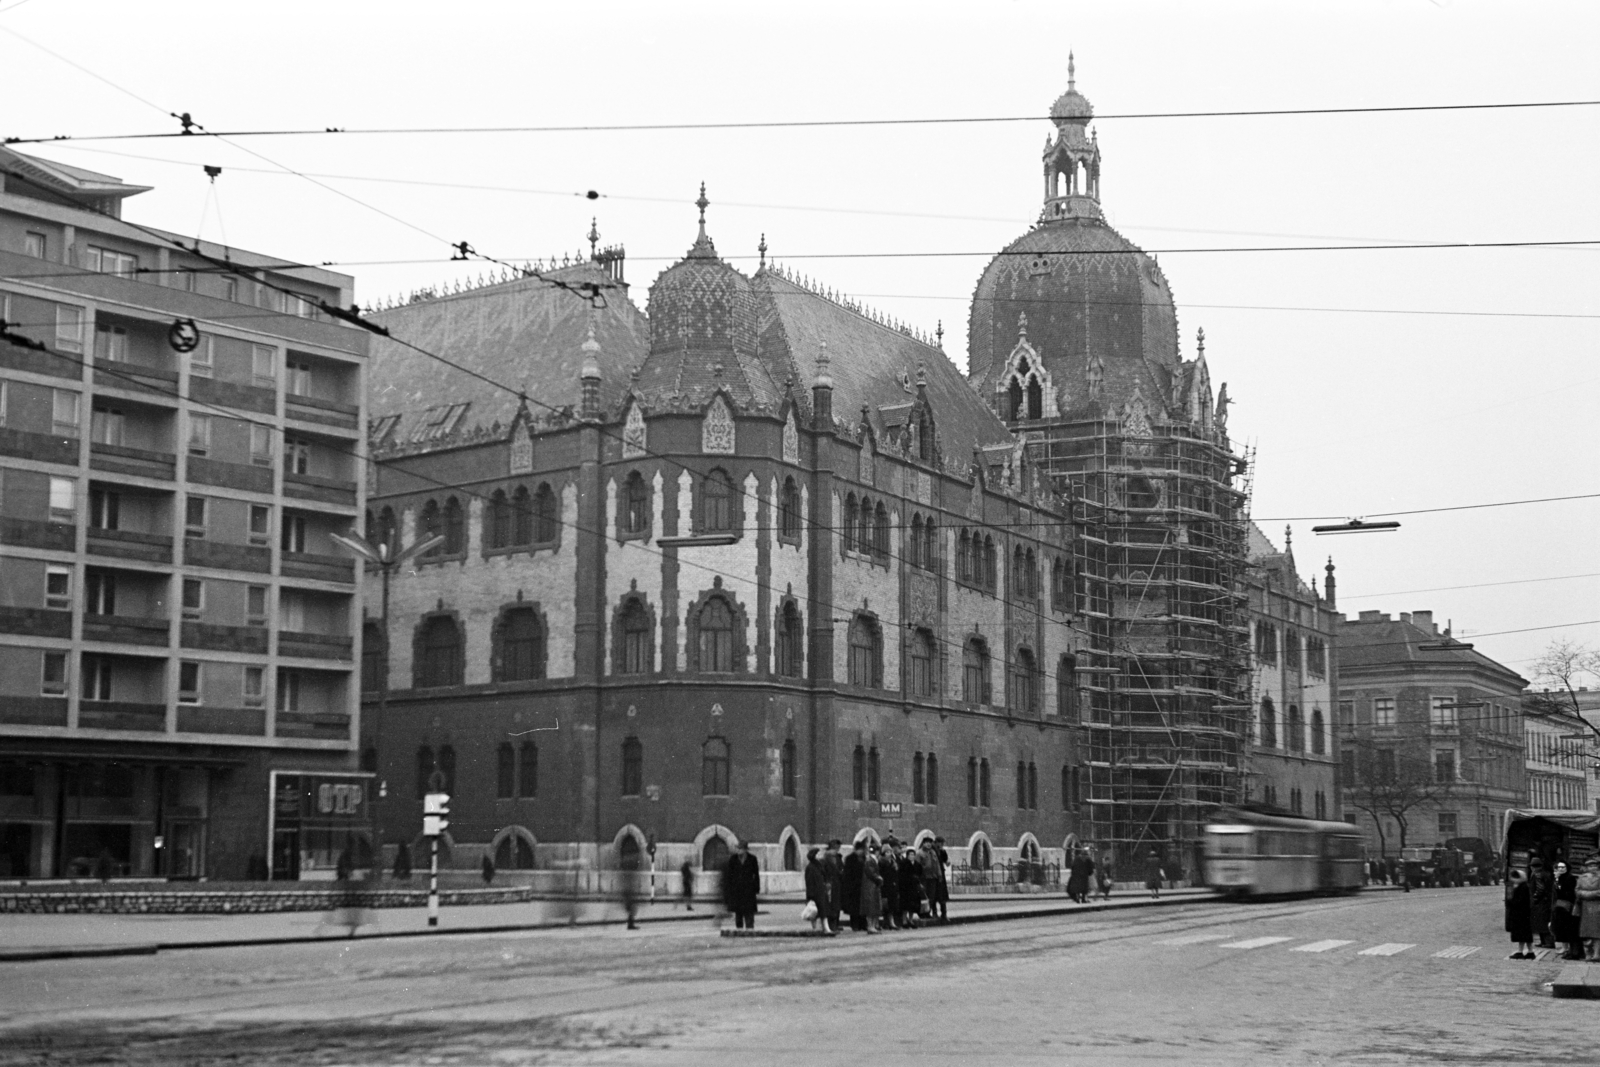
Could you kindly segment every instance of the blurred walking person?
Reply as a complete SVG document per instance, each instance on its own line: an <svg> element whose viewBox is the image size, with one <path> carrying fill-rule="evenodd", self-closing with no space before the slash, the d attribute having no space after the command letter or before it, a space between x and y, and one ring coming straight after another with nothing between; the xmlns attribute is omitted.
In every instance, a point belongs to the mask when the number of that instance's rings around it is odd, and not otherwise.
<svg viewBox="0 0 1600 1067"><path fill-rule="evenodd" d="M1591 856L1585 861L1582 873L1578 877L1575 884L1575 891L1579 912L1579 926L1578 933L1583 943L1585 960L1592 962L1600 962L1600 856Z"/></svg>
<svg viewBox="0 0 1600 1067"><path fill-rule="evenodd" d="M1110 900L1113 885L1112 862L1112 854L1108 851L1102 855L1096 874L1100 896L1104 900Z"/></svg>
<svg viewBox="0 0 1600 1067"><path fill-rule="evenodd" d="M1151 850L1144 864L1144 886L1150 891L1152 899L1158 899L1162 882L1165 878L1161 860L1157 851Z"/></svg>
<svg viewBox="0 0 1600 1067"><path fill-rule="evenodd" d="M681 886L680 890L686 910L694 911L692 902L694 897L695 875L692 860L686 859L680 869Z"/></svg>
<svg viewBox="0 0 1600 1067"><path fill-rule="evenodd" d="M880 915L881 928L891 930L899 928L899 894L897 840L891 836L884 843L878 853L879 872L881 876L880 887L881 900Z"/></svg>
<svg viewBox="0 0 1600 1067"><path fill-rule="evenodd" d="M943 837L935 837L934 848L938 864L938 881L937 896L932 903L936 905L940 923L948 923L948 904L950 899L949 878L949 855Z"/></svg>
<svg viewBox="0 0 1600 1067"><path fill-rule="evenodd" d="M837 839L831 839L823 856L823 876L827 895L823 915L829 929L835 933L840 932L840 917L843 898L843 861L840 854L841 842Z"/></svg>
<svg viewBox="0 0 1600 1067"><path fill-rule="evenodd" d="M624 853L619 864L619 886L622 902L626 916L626 930L637 930L636 920L639 892L639 859L637 853Z"/></svg>

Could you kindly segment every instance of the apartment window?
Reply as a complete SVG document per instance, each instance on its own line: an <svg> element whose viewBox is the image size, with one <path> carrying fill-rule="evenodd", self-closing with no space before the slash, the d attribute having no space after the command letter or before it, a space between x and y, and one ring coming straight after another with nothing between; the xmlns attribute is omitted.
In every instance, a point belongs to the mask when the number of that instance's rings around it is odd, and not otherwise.
<svg viewBox="0 0 1600 1067"><path fill-rule="evenodd" d="M268 590L266 586L258 585L251 585L247 587L246 607L246 625L259 628L267 626L267 603Z"/></svg>
<svg viewBox="0 0 1600 1067"><path fill-rule="evenodd" d="M300 396L311 396L311 368L309 364L300 362L286 362L286 390L289 395Z"/></svg>
<svg viewBox="0 0 1600 1067"><path fill-rule="evenodd" d="M1457 724L1457 716L1456 699L1451 696L1433 696L1430 701L1430 721L1435 730L1453 730Z"/></svg>
<svg viewBox="0 0 1600 1067"><path fill-rule="evenodd" d="M199 496L191 495L186 498L185 513L185 536L191 538L202 538L206 537L207 517L207 498Z"/></svg>
<svg viewBox="0 0 1600 1067"><path fill-rule="evenodd" d="M1450 784L1456 781L1456 752L1448 748L1435 751L1435 780L1440 784Z"/></svg>
<svg viewBox="0 0 1600 1067"><path fill-rule="evenodd" d="M274 388L276 384L276 350L268 346L252 345L252 372L253 382L257 387Z"/></svg>
<svg viewBox="0 0 1600 1067"><path fill-rule="evenodd" d="M53 393L53 408L52 431L57 436L77 437L79 433L80 419L80 393L71 390L55 389Z"/></svg>
<svg viewBox="0 0 1600 1067"><path fill-rule="evenodd" d="M97 358L113 362L126 362L128 358L128 333L125 327L107 324L96 324L95 354Z"/></svg>
<svg viewBox="0 0 1600 1067"><path fill-rule="evenodd" d="M302 678L300 672L293 670L280 668L278 672L276 710L280 712L296 712L300 710L301 687Z"/></svg>
<svg viewBox="0 0 1600 1067"><path fill-rule="evenodd" d="M227 277L223 279L223 298L227 300L237 302L239 299L239 280L234 277Z"/></svg>
<svg viewBox="0 0 1600 1067"><path fill-rule="evenodd" d="M179 663L179 682L178 703L183 704L201 704L202 680L201 663L186 660Z"/></svg>
<svg viewBox="0 0 1600 1067"><path fill-rule="evenodd" d="M267 505L250 505L249 516L249 542L253 545L266 545L270 543L271 508Z"/></svg>
<svg viewBox="0 0 1600 1067"><path fill-rule="evenodd" d="M30 257L42 259L47 258L47 237L44 233L30 232L25 232L24 245L24 253Z"/></svg>
<svg viewBox="0 0 1600 1067"><path fill-rule="evenodd" d="M261 706L264 702L265 697L264 680L264 668L247 666L244 670L242 694L242 701L245 706L250 707Z"/></svg>
<svg viewBox="0 0 1600 1067"><path fill-rule="evenodd" d="M112 699L113 688L112 663L108 657L88 654L82 656L82 699L108 701Z"/></svg>
<svg viewBox="0 0 1600 1067"><path fill-rule="evenodd" d="M311 448L310 442L304 439L292 438L286 436L284 440L285 474L307 474L309 470L309 460Z"/></svg>
<svg viewBox="0 0 1600 1067"><path fill-rule="evenodd" d="M67 653L46 651L43 656L41 683L41 696L65 696L67 689Z"/></svg>
<svg viewBox="0 0 1600 1067"><path fill-rule="evenodd" d="M84 313L82 308L68 305L57 305L56 310L56 324L55 335L57 348L65 352L81 353L83 349Z"/></svg>
<svg viewBox="0 0 1600 1067"><path fill-rule="evenodd" d="M91 413L91 441L96 444L120 447L124 446L125 434L125 414L122 410L95 404Z"/></svg>
<svg viewBox="0 0 1600 1067"><path fill-rule="evenodd" d="M182 588L182 615L185 620L198 620L204 612L205 594L205 585L202 580L193 578L184 578Z"/></svg>
<svg viewBox="0 0 1600 1067"><path fill-rule="evenodd" d="M281 525L280 547L283 552L306 553L307 532L306 517L299 515L284 515Z"/></svg>
<svg viewBox="0 0 1600 1067"><path fill-rule="evenodd" d="M50 481L49 515L50 521L60 523L74 523L76 519L76 480L68 478L52 477Z"/></svg>
<svg viewBox="0 0 1600 1067"><path fill-rule="evenodd" d="M116 580L114 572L96 569L91 569L86 572L86 610L87 614L111 616L116 614Z"/></svg>
<svg viewBox="0 0 1600 1067"><path fill-rule="evenodd" d="M277 625L280 630L298 633L307 632L305 607L306 599L304 594L296 590L284 589L280 591L279 610Z"/></svg>
<svg viewBox="0 0 1600 1067"><path fill-rule="evenodd" d="M1378 726L1393 726L1395 722L1395 700L1391 698L1374 698L1373 703L1373 725Z"/></svg>
<svg viewBox="0 0 1600 1067"><path fill-rule="evenodd" d="M54 610L70 610L72 601L72 567L51 565L46 567L45 607Z"/></svg>
<svg viewBox="0 0 1600 1067"><path fill-rule="evenodd" d="M252 423L250 427L250 458L253 465L269 468L272 464L272 431L270 427Z"/></svg>
<svg viewBox="0 0 1600 1067"><path fill-rule="evenodd" d="M191 456L204 457L210 453L212 437L212 417L208 415L191 413L189 417L190 432L188 442L188 452Z"/></svg>
<svg viewBox="0 0 1600 1067"><path fill-rule="evenodd" d="M208 336L203 339L201 344L189 355L189 372L192 377L212 378L214 371L214 339Z"/></svg>
<svg viewBox="0 0 1600 1067"><path fill-rule="evenodd" d="M122 277L133 277L138 269L138 256L131 254L93 246L87 246L86 266L89 270L112 274Z"/></svg>

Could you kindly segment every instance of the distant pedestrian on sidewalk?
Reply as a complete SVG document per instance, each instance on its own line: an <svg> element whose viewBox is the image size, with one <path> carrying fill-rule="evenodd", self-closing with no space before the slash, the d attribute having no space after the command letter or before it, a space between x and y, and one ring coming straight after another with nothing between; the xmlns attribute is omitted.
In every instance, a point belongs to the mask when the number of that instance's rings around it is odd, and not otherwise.
<svg viewBox="0 0 1600 1067"><path fill-rule="evenodd" d="M828 906L828 896L825 871L817 848L812 848L808 851L804 873L805 897L806 905L804 913L811 914L809 921L812 929L816 930L820 921L823 929L827 929L826 913Z"/></svg>
<svg viewBox="0 0 1600 1067"><path fill-rule="evenodd" d="M1159 899L1162 881L1166 878L1159 855L1155 850L1151 850L1144 864L1144 887L1149 890L1153 899Z"/></svg>
<svg viewBox="0 0 1600 1067"><path fill-rule="evenodd" d="M1553 940L1563 945L1563 959L1574 960L1583 958L1577 911L1576 889L1577 877L1570 873L1566 863L1557 860L1554 867L1554 900L1551 921L1551 929Z"/></svg>
<svg viewBox="0 0 1600 1067"><path fill-rule="evenodd" d="M867 847L862 869L861 895L862 899L861 909L868 934L880 933L880 918L882 906L882 893L883 879L881 866L876 845Z"/></svg>
<svg viewBox="0 0 1600 1067"><path fill-rule="evenodd" d="M1512 868L1508 877L1509 890L1505 906L1505 928L1513 942L1517 944L1517 951L1509 958L1523 960L1536 959L1532 949L1533 936L1530 913L1530 893L1526 874L1521 868Z"/></svg>
<svg viewBox="0 0 1600 1067"><path fill-rule="evenodd" d="M948 923L948 904L950 899L949 880L949 871L950 861L944 838L935 836L934 849L938 863L938 885L936 898L931 903L936 905L940 923Z"/></svg>
<svg viewBox="0 0 1600 1067"><path fill-rule="evenodd" d="M1110 900L1113 883L1112 862L1112 854L1108 850L1101 858L1096 874L1100 895L1103 900Z"/></svg>
<svg viewBox="0 0 1600 1067"><path fill-rule="evenodd" d="M1554 882L1542 858L1534 857L1530 864L1529 874L1530 916L1531 927L1540 948L1554 948L1550 930L1550 921L1552 914Z"/></svg>
<svg viewBox="0 0 1600 1067"><path fill-rule="evenodd" d="M1069 898L1078 903L1087 903L1092 879L1096 866L1087 849L1075 846L1070 864L1067 891Z"/></svg>
<svg viewBox="0 0 1600 1067"><path fill-rule="evenodd" d="M843 898L843 860L840 854L841 844L840 839L830 839L822 860L824 881L827 894L823 915L828 929L835 933L840 932L840 917Z"/></svg>
<svg viewBox="0 0 1600 1067"><path fill-rule="evenodd" d="M412 856L408 843L402 841L397 849L393 870L393 877L399 881L409 881L412 875Z"/></svg>
<svg viewBox="0 0 1600 1067"><path fill-rule="evenodd" d="M496 869L492 859L487 853L482 857L481 872L481 876L484 883L487 886L491 884L496 873Z"/></svg>
<svg viewBox="0 0 1600 1067"><path fill-rule="evenodd" d="M620 893L626 916L626 929L637 930L636 920L639 895L639 859L637 853L624 853L619 866Z"/></svg>
<svg viewBox="0 0 1600 1067"><path fill-rule="evenodd" d="M726 908L734 914L737 929L753 929L760 887L760 870L758 860L750 854L748 841L741 840L728 861L723 873L723 892Z"/></svg>
<svg viewBox="0 0 1600 1067"><path fill-rule="evenodd" d="M864 840L859 840L854 843L852 852L843 860L841 880L843 911L850 916L851 930L863 931L867 930L865 910L862 897L866 854L866 844Z"/></svg>
<svg viewBox="0 0 1600 1067"><path fill-rule="evenodd" d="M1600 962L1600 856L1591 856L1584 864L1583 870L1576 880L1575 890L1579 911L1579 936L1582 940L1586 961Z"/></svg>
<svg viewBox="0 0 1600 1067"><path fill-rule="evenodd" d="M694 862L690 860L683 860L683 866L678 868L678 877L682 883L679 887L679 891L683 893L683 906L690 911L694 911Z"/></svg>

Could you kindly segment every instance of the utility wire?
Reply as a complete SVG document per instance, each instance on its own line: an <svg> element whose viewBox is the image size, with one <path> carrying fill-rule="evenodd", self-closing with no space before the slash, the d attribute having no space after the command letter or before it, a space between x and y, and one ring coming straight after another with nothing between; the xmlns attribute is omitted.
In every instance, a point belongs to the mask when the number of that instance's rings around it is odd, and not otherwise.
<svg viewBox="0 0 1600 1067"><path fill-rule="evenodd" d="M1580 579L1600 577L1600 571L1582 574L1479 583L1441 587L1432 587L1374 593L1348 594L1341 592L1338 598L1345 600L1376 599L1380 597L1444 591L1450 591Z"/></svg>
<svg viewBox="0 0 1600 1067"><path fill-rule="evenodd" d="M259 129L197 132L198 136L241 137L399 135L572 133L832 128L989 124L1052 121L1048 114L1033 113L1021 115L897 118L788 120L460 127L343 127ZM1581 107L1600 105L1600 100L1541 101L1354 107L1172 111L1105 113L1093 116L1094 121L1128 120L1421 113ZM166 132L84 135L58 135L51 137L7 137L4 144L167 139L192 135L186 132Z"/></svg>

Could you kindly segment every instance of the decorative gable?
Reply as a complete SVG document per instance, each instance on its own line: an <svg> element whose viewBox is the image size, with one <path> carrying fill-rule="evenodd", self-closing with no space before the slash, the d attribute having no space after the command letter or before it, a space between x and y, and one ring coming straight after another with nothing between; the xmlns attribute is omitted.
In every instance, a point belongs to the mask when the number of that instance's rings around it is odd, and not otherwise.
<svg viewBox="0 0 1600 1067"><path fill-rule="evenodd" d="M519 419L512 432L509 456L509 474L514 475L527 474L533 472L534 446L531 424L527 419Z"/></svg>
<svg viewBox="0 0 1600 1067"><path fill-rule="evenodd" d="M724 397L720 394L715 396L706 411L702 425L702 452L714 454L733 454L736 450L736 428L734 420Z"/></svg>
<svg viewBox="0 0 1600 1067"><path fill-rule="evenodd" d="M1122 418L1125 434L1130 437L1149 438L1154 435L1149 419L1148 410L1140 392L1136 390L1125 406Z"/></svg>

